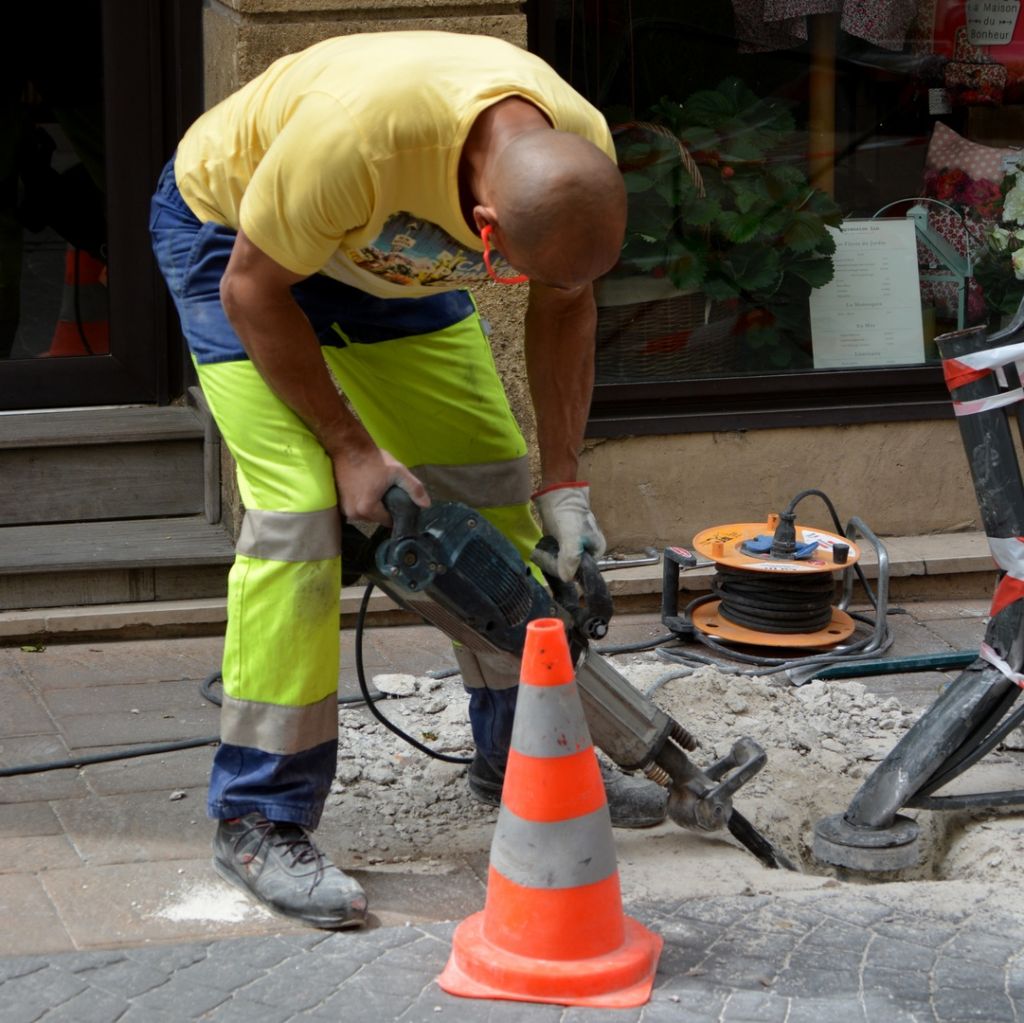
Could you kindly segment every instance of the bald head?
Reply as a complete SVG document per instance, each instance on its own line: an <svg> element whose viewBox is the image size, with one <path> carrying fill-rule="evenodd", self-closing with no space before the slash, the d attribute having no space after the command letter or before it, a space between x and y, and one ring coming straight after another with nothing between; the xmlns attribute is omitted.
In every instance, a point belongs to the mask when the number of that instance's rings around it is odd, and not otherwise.
<svg viewBox="0 0 1024 1023"><path fill-rule="evenodd" d="M492 164L489 186L491 201L508 250L505 255L517 268L549 283L589 281L608 271L618 259L626 223L626 196L622 177L614 162L601 150L579 135L540 127L518 135L502 148Z"/></svg>

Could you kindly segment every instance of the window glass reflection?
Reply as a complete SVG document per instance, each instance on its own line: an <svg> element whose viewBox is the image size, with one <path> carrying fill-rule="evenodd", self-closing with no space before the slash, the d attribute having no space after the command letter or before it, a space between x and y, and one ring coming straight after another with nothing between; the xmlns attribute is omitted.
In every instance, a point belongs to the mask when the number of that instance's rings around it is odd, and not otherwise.
<svg viewBox="0 0 1024 1023"><path fill-rule="evenodd" d="M38 12L24 10L10 16L0 75L0 358L17 359L104 354L109 351L107 284L102 57L99 1L63 6L58 17L41 5Z"/></svg>

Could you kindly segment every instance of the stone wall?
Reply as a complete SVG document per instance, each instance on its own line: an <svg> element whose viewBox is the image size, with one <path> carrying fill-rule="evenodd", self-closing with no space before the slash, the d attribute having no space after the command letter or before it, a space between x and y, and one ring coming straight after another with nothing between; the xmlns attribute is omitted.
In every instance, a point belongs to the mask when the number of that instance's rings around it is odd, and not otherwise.
<svg viewBox="0 0 1024 1023"><path fill-rule="evenodd" d="M695 534L710 526L764 520L770 512L779 511L801 490L819 488L831 498L843 524L856 515L879 535L913 535L981 529L980 516L957 423L950 420L704 433L629 438L589 442L580 474L591 481L594 510L611 543L627 551L648 545L689 544ZM799 521L825 528L832 526L827 508L818 498L809 497L799 504Z"/></svg>
<svg viewBox="0 0 1024 1023"><path fill-rule="evenodd" d="M211 105L259 73L276 58L335 35L374 31L428 29L494 35L524 46L526 42L526 20L521 0L490 0L487 4L472 0L278 0L209 0L204 15L204 41L207 104Z"/></svg>

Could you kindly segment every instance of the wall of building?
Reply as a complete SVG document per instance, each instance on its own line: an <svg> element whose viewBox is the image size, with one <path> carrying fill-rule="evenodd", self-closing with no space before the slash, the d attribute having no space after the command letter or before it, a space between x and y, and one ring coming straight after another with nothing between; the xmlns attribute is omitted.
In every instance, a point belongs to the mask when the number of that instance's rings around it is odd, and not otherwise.
<svg viewBox="0 0 1024 1023"><path fill-rule="evenodd" d="M263 70L276 57L302 49L332 35L402 29L429 29L493 35L526 45L526 21L521 0L491 0L485 4L474 0L292 0L209 0L204 16L204 42L207 100L211 105Z"/></svg>
<svg viewBox="0 0 1024 1023"><path fill-rule="evenodd" d="M675 543L688 544L696 533L712 525L761 521L769 512L781 510L801 489L818 488L830 496L843 523L856 514L878 535L906 535L953 532L980 528L980 518L963 447L955 421L935 421L710 433L620 439L590 443L584 457L582 475L591 480L594 511L611 541L624 550ZM831 524L827 509L819 499L808 498L800 504L800 520L825 528Z"/></svg>

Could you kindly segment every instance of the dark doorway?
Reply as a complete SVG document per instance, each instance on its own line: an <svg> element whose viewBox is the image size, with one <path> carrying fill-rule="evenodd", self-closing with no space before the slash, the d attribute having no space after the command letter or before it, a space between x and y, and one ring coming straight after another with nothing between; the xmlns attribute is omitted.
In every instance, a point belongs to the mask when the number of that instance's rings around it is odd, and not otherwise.
<svg viewBox="0 0 1024 1023"><path fill-rule="evenodd" d="M184 386L182 348L149 248L147 218L149 197L159 171L185 127L201 110L201 0L81 0L72 6L20 5L12 10L3 46L0 92L0 410L134 403L164 403L181 393Z"/></svg>

